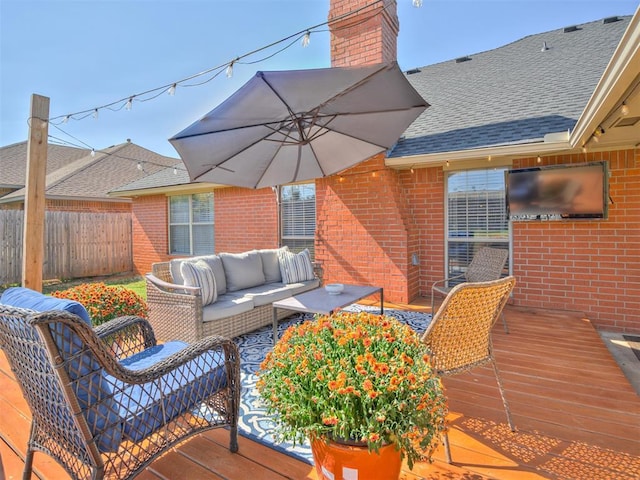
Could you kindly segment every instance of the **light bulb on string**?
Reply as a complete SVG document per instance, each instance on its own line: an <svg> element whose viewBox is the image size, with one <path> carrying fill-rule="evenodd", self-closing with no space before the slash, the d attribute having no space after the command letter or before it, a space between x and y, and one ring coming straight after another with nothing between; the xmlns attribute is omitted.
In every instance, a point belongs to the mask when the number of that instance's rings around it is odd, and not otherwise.
<svg viewBox="0 0 640 480"><path fill-rule="evenodd" d="M66 115L63 119L63 124L67 124L70 118L70 115Z"/></svg>
<svg viewBox="0 0 640 480"><path fill-rule="evenodd" d="M418 8L422 6L423 2L422 0L413 0L412 4L413 4L414 7Z"/></svg>
<svg viewBox="0 0 640 480"><path fill-rule="evenodd" d="M128 111L132 109L132 105L133 97L130 97L127 102L125 106L125 109L128 110Z"/></svg>
<svg viewBox="0 0 640 480"><path fill-rule="evenodd" d="M176 175L177 175L178 171L177 167L174 166L173 170L173 174Z"/></svg>
<svg viewBox="0 0 640 480"><path fill-rule="evenodd" d="M234 61L232 61L227 67L226 72L226 76L227 78L231 78L233 75L233 69Z"/></svg>
<svg viewBox="0 0 640 480"><path fill-rule="evenodd" d="M98 108L94 109L93 116L94 119L98 119L99 115L98 109L96 109Z"/></svg>
<svg viewBox="0 0 640 480"><path fill-rule="evenodd" d="M623 102L621 108L620 112L622 116L627 116L629 113L629 108L627 104Z"/></svg>
<svg viewBox="0 0 640 480"><path fill-rule="evenodd" d="M90 155L92 156L90 157L95 157L96 153L94 148L92 148L91 151Z"/></svg>
<svg viewBox="0 0 640 480"><path fill-rule="evenodd" d="M537 163L541 163L541 161L542 161L540 156L538 156L537 159Z"/></svg>
<svg viewBox="0 0 640 480"><path fill-rule="evenodd" d="M168 95L170 96L174 96L176 92L176 90L177 84L175 83L171 85L167 91Z"/></svg>
<svg viewBox="0 0 640 480"><path fill-rule="evenodd" d="M137 164L137 168L139 171L143 171L143 167L141 162L138 161Z"/></svg>
<svg viewBox="0 0 640 480"><path fill-rule="evenodd" d="M310 42L310 33L308 30L304 35L301 43L304 48L308 47L308 46Z"/></svg>

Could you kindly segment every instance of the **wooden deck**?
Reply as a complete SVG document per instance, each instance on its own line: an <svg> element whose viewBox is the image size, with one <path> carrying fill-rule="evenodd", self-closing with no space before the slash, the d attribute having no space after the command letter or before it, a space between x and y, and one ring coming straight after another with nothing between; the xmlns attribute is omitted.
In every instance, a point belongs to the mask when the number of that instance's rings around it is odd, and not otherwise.
<svg viewBox="0 0 640 480"><path fill-rule="evenodd" d="M434 464L417 464L412 471L403 470L401 479L530 480L538 479L621 480L640 479L640 400L589 321L575 314L508 308L506 314L511 334L505 334L499 321L494 330L494 348L517 429L515 433L508 428L492 370L486 367L444 381L449 399L453 464L445 464L443 450L436 452ZM156 461L138 479L177 479L317 479L312 467L241 436L239 454L230 454L227 449L228 435L224 430L216 430L195 436ZM29 430L29 412L4 358L0 352L0 453L7 479L21 478L22 460ZM38 478L50 480L64 479L69 477L54 461L42 454L36 454L34 465Z"/></svg>

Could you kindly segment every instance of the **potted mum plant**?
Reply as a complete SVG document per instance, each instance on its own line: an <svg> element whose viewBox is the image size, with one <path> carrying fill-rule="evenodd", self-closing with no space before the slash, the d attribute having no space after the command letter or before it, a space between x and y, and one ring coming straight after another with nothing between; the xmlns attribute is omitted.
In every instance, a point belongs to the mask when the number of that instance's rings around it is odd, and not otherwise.
<svg viewBox="0 0 640 480"><path fill-rule="evenodd" d="M402 458L406 458L410 469L416 461L429 460L445 427L444 420L447 412L446 401L440 379L432 369L428 350L412 329L393 318L363 312L355 313L342 312L329 316L323 316L288 328L261 365L257 387L269 413L273 414L279 439L297 442L309 437L319 478L354 478L353 471L358 471L358 478L398 479ZM361 463L354 457L357 450L364 450L364 459ZM391 466L385 477L382 471ZM345 474L350 469L351 477Z"/></svg>

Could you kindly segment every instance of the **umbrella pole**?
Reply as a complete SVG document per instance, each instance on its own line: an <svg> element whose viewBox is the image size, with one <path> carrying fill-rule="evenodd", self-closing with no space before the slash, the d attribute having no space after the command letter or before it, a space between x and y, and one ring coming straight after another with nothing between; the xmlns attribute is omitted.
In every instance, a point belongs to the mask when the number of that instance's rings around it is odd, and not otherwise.
<svg viewBox="0 0 640 480"><path fill-rule="evenodd" d="M281 198L280 193L281 187L278 185L271 188L275 194L276 198L276 209L277 229L276 227L277 233L277 248L281 247L281 237L282 239L281 232L282 228L281 223L282 219L281 218L281 211L280 202Z"/></svg>

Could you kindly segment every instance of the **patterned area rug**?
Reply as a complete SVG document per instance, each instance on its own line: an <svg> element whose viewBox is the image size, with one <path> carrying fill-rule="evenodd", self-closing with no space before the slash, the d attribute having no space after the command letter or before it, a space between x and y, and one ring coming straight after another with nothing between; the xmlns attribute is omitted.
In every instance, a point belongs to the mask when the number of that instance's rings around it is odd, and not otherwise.
<svg viewBox="0 0 640 480"><path fill-rule="evenodd" d="M240 336L235 339L240 351L241 385L242 383L239 425L239 433L281 452L306 462L312 465L312 456L310 447L307 441L303 444L295 446L289 442L277 443L273 436L274 425L263 404L255 387L260 364L273 344L272 326L267 326L253 332ZM419 334L424 332L431 319L431 315L417 312L409 312L398 310L385 310L385 315L392 316L412 327ZM291 325L313 318L312 314L298 314L287 319L280 321L278 327L279 336ZM379 309L375 307L352 305L344 310L355 311L370 311L374 313L379 313Z"/></svg>

